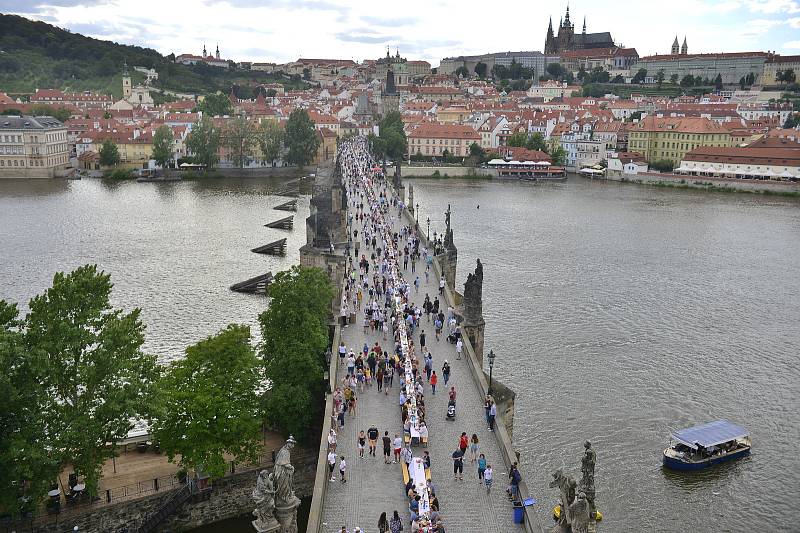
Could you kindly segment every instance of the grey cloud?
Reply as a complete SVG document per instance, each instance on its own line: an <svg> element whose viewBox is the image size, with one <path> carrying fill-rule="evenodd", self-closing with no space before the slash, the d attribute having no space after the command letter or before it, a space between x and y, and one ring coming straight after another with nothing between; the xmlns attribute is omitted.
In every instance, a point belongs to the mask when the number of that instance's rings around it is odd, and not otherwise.
<svg viewBox="0 0 800 533"><path fill-rule="evenodd" d="M331 11L347 11L347 8L324 0L205 0L205 4L212 4L227 3L234 7L245 8L262 8L260 7L293 10L308 10Z"/></svg>
<svg viewBox="0 0 800 533"><path fill-rule="evenodd" d="M338 40L346 42L351 42L369 44L392 42L399 40L398 36L389 35L387 36L374 34L370 34L345 32L341 32L334 35Z"/></svg>
<svg viewBox="0 0 800 533"><path fill-rule="evenodd" d="M390 17L368 16L361 16L360 18L366 22L377 26L394 27L405 26L415 24L419 19L415 17Z"/></svg>
<svg viewBox="0 0 800 533"><path fill-rule="evenodd" d="M19 13L38 13L44 6L70 7L81 6L91 6L111 3L112 0L0 0L0 11L4 12Z"/></svg>

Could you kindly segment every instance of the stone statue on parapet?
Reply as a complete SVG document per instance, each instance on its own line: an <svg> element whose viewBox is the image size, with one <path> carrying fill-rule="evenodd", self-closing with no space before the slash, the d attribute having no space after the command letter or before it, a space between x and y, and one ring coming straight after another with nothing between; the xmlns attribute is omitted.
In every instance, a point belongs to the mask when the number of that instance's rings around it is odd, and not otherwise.
<svg viewBox="0 0 800 533"><path fill-rule="evenodd" d="M480 319L482 315L482 296L483 268L480 259L478 259L475 273L469 273L464 286L464 292L463 299L465 320L469 321L476 321Z"/></svg>
<svg viewBox="0 0 800 533"><path fill-rule="evenodd" d="M548 486L551 488L558 488L560 492L560 514L558 518L559 525L570 526L572 522L570 513L570 509L575 499L576 482L572 477L564 474L562 469L560 468L552 474L553 479Z"/></svg>
<svg viewBox="0 0 800 533"><path fill-rule="evenodd" d="M445 214L446 234L450 232L451 216L451 211L450 204L448 204L448 206L447 211L443 214Z"/></svg>
<svg viewBox="0 0 800 533"><path fill-rule="evenodd" d="M580 484L580 490L584 493L589 506L590 516L594 519L596 510L595 503L595 488L594 475L596 460L596 452L592 449L590 441L586 440L584 444L585 451L581 461L581 466L582 478Z"/></svg>
<svg viewBox="0 0 800 533"><path fill-rule="evenodd" d="M262 470L259 474L256 484L256 488L253 490L252 497L255 503L256 507L252 514L257 518L252 523L257 532L270 532L277 531L280 526L274 515L275 505L275 491L272 476L266 470Z"/></svg>
<svg viewBox="0 0 800 533"><path fill-rule="evenodd" d="M568 513L571 518L571 527L572 533L589 533L589 524L594 521L590 516L589 504L583 491L579 491L575 500L570 506Z"/></svg>
<svg viewBox="0 0 800 533"><path fill-rule="evenodd" d="M277 507L288 506L300 501L293 492L293 480L294 468L290 461L291 450L295 447L296 442L291 435L276 456L273 476L276 488L276 493L275 498Z"/></svg>

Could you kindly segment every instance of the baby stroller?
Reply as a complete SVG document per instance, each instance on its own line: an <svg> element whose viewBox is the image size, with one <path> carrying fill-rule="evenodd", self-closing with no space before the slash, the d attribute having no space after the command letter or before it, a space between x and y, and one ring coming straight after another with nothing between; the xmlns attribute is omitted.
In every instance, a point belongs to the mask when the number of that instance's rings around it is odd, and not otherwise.
<svg viewBox="0 0 800 533"><path fill-rule="evenodd" d="M459 332L455 332L453 333L448 335L447 340L448 342L452 344L456 344L460 336Z"/></svg>
<svg viewBox="0 0 800 533"><path fill-rule="evenodd" d="M455 420L456 414L456 404L455 400L449 400L448 403L446 414L446 419L449 420Z"/></svg>

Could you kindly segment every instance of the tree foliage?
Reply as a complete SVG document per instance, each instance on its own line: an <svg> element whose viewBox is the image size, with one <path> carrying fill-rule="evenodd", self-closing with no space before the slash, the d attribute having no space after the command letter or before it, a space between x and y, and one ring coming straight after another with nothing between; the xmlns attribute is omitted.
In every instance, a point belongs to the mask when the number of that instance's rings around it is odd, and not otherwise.
<svg viewBox="0 0 800 533"><path fill-rule="evenodd" d="M658 87L661 88L665 78L665 72L663 68L657 71L655 78Z"/></svg>
<svg viewBox="0 0 800 533"><path fill-rule="evenodd" d="M2 374L14 379L13 388L0 383L0 388L12 411L9 417L11 431L4 430L0 438L0 461L8 457L7 450L21 462L15 469L16 481L29 480L37 497L63 467L71 465L79 475L83 475L90 493L96 491L102 465L114 453L106 444L124 439L132 426L131 419L147 417L158 373L155 358L143 353L144 329L137 308L127 314L110 306L111 281L109 276L92 265L78 268L70 274L56 273L52 287L29 302L30 311L23 321L16 321L15 309L0 301L0 313L3 323L0 335L0 359L3 365ZM20 448L22 438L31 439L28 447Z"/></svg>
<svg viewBox="0 0 800 533"><path fill-rule="evenodd" d="M407 150L407 139L405 133L401 115L398 111L391 111L379 122L379 136L383 153L388 157L394 159L403 157Z"/></svg>
<svg viewBox="0 0 800 533"><path fill-rule="evenodd" d="M35 116L50 116L62 122L65 122L70 119L72 114L69 109L62 107L57 108L44 104L36 104L30 107L30 115Z"/></svg>
<svg viewBox="0 0 800 533"><path fill-rule="evenodd" d="M153 423L154 434L171 462L180 455L179 464L186 469L202 469L213 477L224 476L226 463L225 454L232 455L237 462L255 461L258 456L263 415L258 396L260 363L250 343L250 330L248 326L231 324L214 336L209 337L186 349L186 357L173 363L160 381L161 397Z"/></svg>
<svg viewBox="0 0 800 533"><path fill-rule="evenodd" d="M455 71L455 75L458 77L462 78L466 78L469 76L469 72L467 68L463 65L458 67Z"/></svg>
<svg viewBox="0 0 800 533"><path fill-rule="evenodd" d="M290 270L278 273L270 287L271 302L268 309L259 316L263 340L260 349L265 367L265 373L272 386L266 397L266 414L268 422L285 434L292 434L299 438L308 437L310 426L319 408L318 400L322 392L322 382L325 350L328 346L328 321L333 290L327 275L321 269L295 266Z"/></svg>
<svg viewBox="0 0 800 533"><path fill-rule="evenodd" d="M644 83L645 79L647 76L648 71L647 70L643 68L639 68L635 75L634 75L632 79L632 83L636 83L640 84Z"/></svg>
<svg viewBox="0 0 800 533"><path fill-rule="evenodd" d="M562 167L565 165L567 153L561 146L557 146L553 151L551 155L552 163L554 166L558 166Z"/></svg>
<svg viewBox="0 0 800 533"><path fill-rule="evenodd" d="M220 144L220 132L211 119L207 117L203 117L199 122L195 124L188 136L187 141L187 148L190 153L194 154L194 158L198 163L206 165L207 168L212 168L219 161L218 151Z"/></svg>
<svg viewBox="0 0 800 533"><path fill-rule="evenodd" d="M171 129L166 125L161 125L156 131L153 136L153 144L152 157L159 165L163 167L172 159L174 154L173 149L173 134Z"/></svg>
<svg viewBox="0 0 800 533"><path fill-rule="evenodd" d="M263 120L256 133L259 147L262 153L263 160L272 163L279 158L284 145L285 133L283 129L277 122L270 120Z"/></svg>
<svg viewBox="0 0 800 533"><path fill-rule="evenodd" d="M649 168L657 170L663 172L671 172L674 167L674 161L667 159L663 159L650 162Z"/></svg>
<svg viewBox="0 0 800 533"><path fill-rule="evenodd" d="M292 111L286 124L285 131L285 143L288 150L286 157L287 162L303 167L313 161L321 142L320 138L315 128L314 124L305 110L299 108Z"/></svg>
<svg viewBox="0 0 800 533"><path fill-rule="evenodd" d="M218 116L231 115L233 112L233 106L228 96L219 92L205 95L203 100L199 104L197 108L209 117Z"/></svg>
<svg viewBox="0 0 800 533"><path fill-rule="evenodd" d="M102 144L99 153L99 157L101 165L106 166L112 166L117 165L120 161L120 157L117 145L111 139L105 139Z"/></svg>
<svg viewBox="0 0 800 533"><path fill-rule="evenodd" d="M256 130L256 126L244 117L238 117L227 124L224 134L224 145L229 149L231 159L234 165L239 168L243 168L245 164L249 162L253 151L257 143Z"/></svg>
<svg viewBox="0 0 800 533"><path fill-rule="evenodd" d="M475 65L474 70L477 76L482 79L486 77L488 67L486 63L480 62L479 62Z"/></svg>

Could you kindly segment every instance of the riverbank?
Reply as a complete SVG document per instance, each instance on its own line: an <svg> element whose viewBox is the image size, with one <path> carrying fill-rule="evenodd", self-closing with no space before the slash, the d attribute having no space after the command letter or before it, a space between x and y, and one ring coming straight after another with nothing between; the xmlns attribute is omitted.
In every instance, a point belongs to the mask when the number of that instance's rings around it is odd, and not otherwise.
<svg viewBox="0 0 800 533"><path fill-rule="evenodd" d="M488 180L493 179L497 174L490 169L478 167L464 166L439 166L427 165L423 166L403 165L401 168L401 174L403 179L425 178L432 179L455 178L467 179Z"/></svg>
<svg viewBox="0 0 800 533"><path fill-rule="evenodd" d="M627 176L608 176L601 179L626 183L633 183L658 187L682 189L697 189L715 192L760 194L800 198L800 183L777 181L730 179L726 178L684 176L672 174L649 173Z"/></svg>

